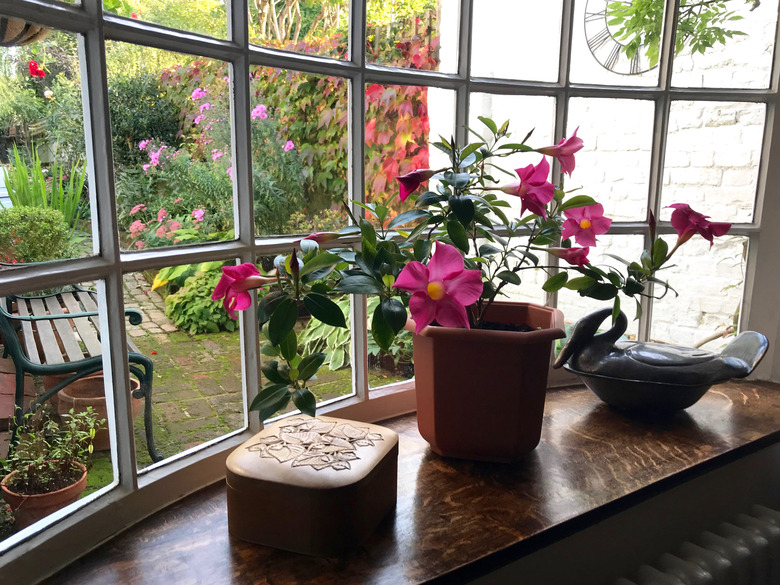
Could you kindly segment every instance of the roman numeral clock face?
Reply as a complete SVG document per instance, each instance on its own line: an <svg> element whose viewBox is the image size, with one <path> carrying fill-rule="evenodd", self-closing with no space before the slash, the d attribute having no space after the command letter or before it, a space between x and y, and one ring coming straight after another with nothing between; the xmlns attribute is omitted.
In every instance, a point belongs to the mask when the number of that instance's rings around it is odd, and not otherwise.
<svg viewBox="0 0 780 585"><path fill-rule="evenodd" d="M608 70L621 75L637 75L651 70L649 61L645 53L645 47L641 46L633 57L629 58L623 50L625 43L615 39L621 26L609 25L608 7L612 4L618 4L621 0L588 0L586 5L584 19L585 36L589 50L598 63ZM629 0L622 4L633 4Z"/></svg>

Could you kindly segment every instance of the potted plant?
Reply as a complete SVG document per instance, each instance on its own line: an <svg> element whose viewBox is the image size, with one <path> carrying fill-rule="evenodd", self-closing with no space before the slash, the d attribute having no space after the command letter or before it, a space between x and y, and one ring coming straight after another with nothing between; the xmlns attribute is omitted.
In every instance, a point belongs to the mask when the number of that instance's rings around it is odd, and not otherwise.
<svg viewBox="0 0 780 585"><path fill-rule="evenodd" d="M82 412L71 412L62 416L60 424L40 413L26 416L24 426L19 429L20 442L2 464L7 473L0 483L4 499L12 509L17 528L21 529L65 506L76 501L86 487L88 462L93 449L92 443L98 428L105 424L105 419L99 419L97 413L90 408Z"/></svg>
<svg viewBox="0 0 780 585"><path fill-rule="evenodd" d="M416 170L399 177L400 202L413 201L413 207L393 217L388 201L360 205L374 221L352 217L354 225L339 232L315 233L300 239L290 255L277 258L275 271L264 275L253 263L226 267L212 298L221 299L231 316L251 305L250 289L269 285L273 290L260 301L260 325L269 342L261 350L268 358L261 369L267 381L251 406L264 420L287 406L290 400L304 413L314 414L316 401L307 386L325 360L325 353L302 354L294 328L300 303L314 318L335 327L346 327L343 312L331 297L341 294L376 295L380 299L370 317L371 338L386 352L403 327L414 331L414 355L419 429L422 435L442 455L494 461L514 461L533 449L539 441L552 341L565 336L561 311L523 303L499 303L508 285L521 283L526 270L542 270L549 275L542 288L551 293L565 286L584 296L611 301L617 315L620 307L619 295L634 297L645 294L648 281L667 285L653 276L671 256L660 237L638 262L627 263L626 273L591 265L587 253L612 222L603 215L603 207L590 196L568 192L551 184L548 157L556 158L564 174L575 171L575 153L584 145L576 133L555 145L538 148L529 145L530 133L520 142L510 142L509 121L501 125L482 117L488 136L462 147L443 139L433 145L450 157L448 168ZM515 169L516 181L500 185L501 159L520 153L542 155L538 163ZM338 240L360 234L358 248L338 248ZM432 179L438 180L434 189L415 196L418 187ZM554 256L567 263L562 268L547 260ZM580 273L569 281L568 270Z"/></svg>

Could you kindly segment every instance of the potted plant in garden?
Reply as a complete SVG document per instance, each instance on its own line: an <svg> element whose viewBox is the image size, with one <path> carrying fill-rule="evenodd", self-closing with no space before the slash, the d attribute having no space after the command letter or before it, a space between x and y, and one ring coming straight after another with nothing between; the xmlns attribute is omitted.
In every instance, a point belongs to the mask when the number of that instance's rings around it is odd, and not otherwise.
<svg viewBox="0 0 780 585"><path fill-rule="evenodd" d="M612 301L616 315L620 308L619 295L634 297L647 294L647 282L663 283L654 276L670 257L660 237L637 263L628 263L627 273L592 266L587 257L598 236L607 232L612 220L603 216L603 207L588 195L567 193L549 182L550 166L547 156L557 159L564 174L573 173L576 153L584 143L575 133L556 145L536 149L527 144L531 132L520 142L509 142L508 121L500 126L488 118L480 118L488 130L488 137L462 147L443 139L433 145L449 155L450 166L440 169L420 169L399 177L401 202L414 201L414 207L394 217L387 203L360 204L377 224L353 217L354 225L337 233L316 233L302 238L289 256L277 258L275 273L263 275L252 263L223 268L223 276L214 293L231 315L251 305L250 289L270 285L274 289L259 302L260 325L269 341L261 350L269 358L261 368L267 381L251 407L264 419L285 408L290 400L304 413L314 414L316 400L307 387L326 358L323 352L301 355L294 327L300 302L314 318L336 327L345 327L344 313L330 297L340 294L377 295L380 300L370 317L371 336L385 352L403 327L414 331L414 358L420 434L442 455L494 461L512 461L538 445L552 342L565 335L561 311L531 304L498 302L509 284L520 284L526 269L544 270L549 276L542 288L549 293L566 286L584 296ZM493 175L501 172L500 159L520 153L542 154L540 162L516 169L515 182L502 185ZM357 250L337 248L337 240L357 233L361 234ZM434 189L415 196L419 186L431 179L439 181ZM562 269L545 260L552 255L569 264ZM513 217L512 200L519 202L519 217ZM569 281L567 269L581 273ZM334 248L319 249L327 241Z"/></svg>
<svg viewBox="0 0 780 585"><path fill-rule="evenodd" d="M0 483L4 499L12 509L17 528L21 529L65 506L76 501L86 487L88 462L93 449L93 440L97 430L106 423L90 408L82 412L71 412L62 416L60 424L42 413L27 415L24 426L19 430L20 442L2 465L7 473Z"/></svg>

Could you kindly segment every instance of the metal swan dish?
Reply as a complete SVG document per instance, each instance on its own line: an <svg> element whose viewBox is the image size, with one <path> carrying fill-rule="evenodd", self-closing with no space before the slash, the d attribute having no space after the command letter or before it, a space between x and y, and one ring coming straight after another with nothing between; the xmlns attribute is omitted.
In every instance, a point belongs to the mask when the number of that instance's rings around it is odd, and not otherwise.
<svg viewBox="0 0 780 585"><path fill-rule="evenodd" d="M596 334L602 322L612 314L612 308L605 308L584 317L577 322L554 363L555 368L563 367L579 376L588 388L609 405L622 410L651 414L663 414L687 408L699 400L712 385L734 378L743 378L750 374L763 357L768 347L765 335L752 331L742 332L719 354L698 349L647 342L617 341L627 329L627 317L621 312L612 328L605 332Z"/></svg>

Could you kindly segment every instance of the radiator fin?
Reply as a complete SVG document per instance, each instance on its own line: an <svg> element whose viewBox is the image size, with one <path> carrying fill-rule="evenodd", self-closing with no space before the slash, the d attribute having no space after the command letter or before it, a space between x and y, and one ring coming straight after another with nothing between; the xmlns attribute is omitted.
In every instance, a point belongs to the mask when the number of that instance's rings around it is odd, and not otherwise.
<svg viewBox="0 0 780 585"><path fill-rule="evenodd" d="M634 580L623 578L617 580L613 585L780 585L780 512L760 505L754 505L750 514L739 514L730 522L723 522L709 531L704 532L693 542L684 542L675 553L664 553L652 566L644 565L639 568Z"/></svg>

